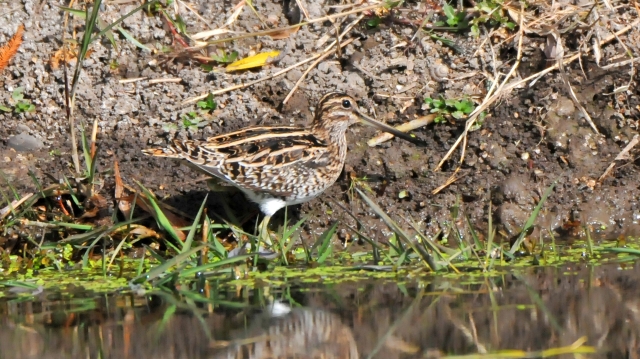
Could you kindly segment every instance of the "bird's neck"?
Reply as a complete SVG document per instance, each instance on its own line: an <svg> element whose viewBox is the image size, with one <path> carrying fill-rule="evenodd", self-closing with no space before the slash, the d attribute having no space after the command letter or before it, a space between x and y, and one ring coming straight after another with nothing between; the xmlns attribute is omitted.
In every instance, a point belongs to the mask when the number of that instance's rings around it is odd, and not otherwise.
<svg viewBox="0 0 640 359"><path fill-rule="evenodd" d="M346 135L346 131L348 128L348 122L344 121L337 122L337 121L330 122L326 121L321 121L315 120L312 125L312 131L315 136L325 141L330 149L330 151L335 153L337 158L340 158L342 163L346 157L347 148Z"/></svg>

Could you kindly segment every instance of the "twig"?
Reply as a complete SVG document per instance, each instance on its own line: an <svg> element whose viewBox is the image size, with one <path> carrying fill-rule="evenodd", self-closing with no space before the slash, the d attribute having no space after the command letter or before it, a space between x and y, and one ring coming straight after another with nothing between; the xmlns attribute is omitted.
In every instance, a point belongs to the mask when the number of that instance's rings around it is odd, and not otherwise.
<svg viewBox="0 0 640 359"><path fill-rule="evenodd" d="M467 126L462 134L443 158L436 168L437 171L442 165L451 155L451 154L457 147L462 140L462 136L465 136L471 126L470 121L475 120L479 113L487 108L500 97L501 93L499 92L486 100L474 111L467 122ZM539 78L552 71L558 69L559 64L555 62L555 64L546 69L515 82L511 83L503 88L502 91L508 91L520 85L529 81L534 80L529 86L532 86ZM602 44L606 44L610 42L618 36L625 33L640 24L640 18L631 24L616 32L615 35L611 35L602 41ZM579 54L575 54L563 61L564 65L571 63L581 56Z"/></svg>
<svg viewBox="0 0 640 359"><path fill-rule="evenodd" d="M507 81L509 80L519 66L522 56L522 46L524 35L524 28L522 25L524 16L520 15L519 18L519 22L520 34L518 44L518 51L516 61L494 94L487 100L486 100L471 113L466 123L465 129L448 152L438 164L434 171L437 171L452 154L462 140L466 137L469 130L475 123L478 116L488 107L500 97L503 93L513 88L510 86L506 86ZM521 4L521 14L524 14L524 4Z"/></svg>
<svg viewBox="0 0 640 359"><path fill-rule="evenodd" d="M311 57L290 66L286 68L268 76L246 83L232 86L218 90L209 92L186 100L181 103L183 105L189 104L200 100L206 98L209 94L216 95L244 88L249 87L258 83L269 80L288 72L289 71L304 64L312 61L323 55L323 53L318 53ZM344 46L351 42L345 41L346 42L340 45Z"/></svg>
<svg viewBox="0 0 640 359"><path fill-rule="evenodd" d="M309 19L309 14L301 0L296 0L296 2L299 8L302 12L305 18L305 19Z"/></svg>
<svg viewBox="0 0 640 359"><path fill-rule="evenodd" d="M164 79L153 79L148 81L149 86L150 85L152 84L167 83L167 82L174 83L178 83L184 80L181 78L166 78Z"/></svg>
<svg viewBox="0 0 640 359"><path fill-rule="evenodd" d="M638 134L636 134L623 150L619 153L600 177L598 180L599 183L602 183L604 179L608 176L613 169L615 165L616 161L625 160L629 159L629 151L634 147L640 142Z"/></svg>
<svg viewBox="0 0 640 359"><path fill-rule="evenodd" d="M395 127L398 130L404 132L408 132L427 125L431 124L437 115L435 114L430 114L400 125ZM388 133L384 132L379 135L374 137L367 142L368 146L374 147L382 143L392 139L395 135Z"/></svg>
<svg viewBox="0 0 640 359"><path fill-rule="evenodd" d="M380 7L382 5L378 4L355 9L346 12L329 15L299 23L294 25L268 30L245 34L233 37L210 41L207 42L209 45L226 42L238 40L250 37L267 36L273 33L279 33L285 31L294 29L314 23L321 22L362 12L375 9Z"/></svg>
<svg viewBox="0 0 640 359"><path fill-rule="evenodd" d="M326 47L323 54L307 68L290 91L282 103L286 104L296 90L309 73L313 69L322 61L334 52L331 51L334 46L338 45L338 49L339 48L343 47L355 40L353 39L348 39L343 43L338 41L348 33L365 15L360 15L357 19L347 26L343 32L338 36L338 39L334 40L331 44Z"/></svg>
<svg viewBox="0 0 640 359"><path fill-rule="evenodd" d="M10 203L5 207L1 209L0 210L0 220L4 219L7 215L14 211L21 205L26 201L35 195L34 193L30 193L18 200L15 200Z"/></svg>
<svg viewBox="0 0 640 359"><path fill-rule="evenodd" d="M117 81L121 84L133 83L148 79L147 78L147 77L136 77L138 78L133 78L121 79Z"/></svg>

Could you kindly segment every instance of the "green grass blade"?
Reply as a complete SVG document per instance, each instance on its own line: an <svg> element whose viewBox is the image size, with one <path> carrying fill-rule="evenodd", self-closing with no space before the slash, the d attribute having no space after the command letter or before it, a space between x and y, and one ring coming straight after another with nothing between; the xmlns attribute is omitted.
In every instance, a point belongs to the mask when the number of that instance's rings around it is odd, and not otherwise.
<svg viewBox="0 0 640 359"><path fill-rule="evenodd" d="M96 24L102 1L100 0L95 0L92 6L90 15L88 5L85 14L85 31L80 44L80 49L77 57L77 61L72 81L72 85L70 95L71 100L75 99L75 94L79 80L80 74L82 70L84 60L86 56L89 46L92 41L92 34Z"/></svg>
<svg viewBox="0 0 640 359"><path fill-rule="evenodd" d="M156 215L155 217L158 223L158 226L170 234L170 235L182 248L184 245L173 226L164 213L158 204L155 198L151 192L139 182L135 181L145 194L147 198L146 198L151 205Z"/></svg>
<svg viewBox="0 0 640 359"><path fill-rule="evenodd" d="M128 13L118 19L104 28L96 35L92 38L91 37L91 42L95 41L97 38L103 35L125 20L127 18L131 16L142 9L146 7L149 7L159 2L157 1L159 0L155 0L150 2L146 2L135 8Z"/></svg>
<svg viewBox="0 0 640 359"><path fill-rule="evenodd" d="M18 192L15 187L11 184L8 178L4 172L2 171L0 171L0 176L7 184L12 192L14 196L15 200L20 200L20 196Z"/></svg>
<svg viewBox="0 0 640 359"><path fill-rule="evenodd" d="M199 272L203 272L220 267L226 265L238 262L242 262L254 256L254 254L248 254L244 255L241 255L229 258L199 266L181 271L179 274L179 278L191 277Z"/></svg>
<svg viewBox="0 0 640 359"><path fill-rule="evenodd" d="M191 248L198 226L208 198L208 194L207 194L204 199L198 212L191 228L182 247L182 251L180 252L183 252Z"/></svg>
<svg viewBox="0 0 640 359"><path fill-rule="evenodd" d="M61 6L56 6L60 9L64 11L68 12L73 15L81 19L86 19L86 12L83 10L75 9L67 7Z"/></svg>
<svg viewBox="0 0 640 359"><path fill-rule="evenodd" d="M215 236L213 232L212 223L209 217L205 215L205 220L208 225L209 231L207 235L208 241L209 246L220 259L223 259L227 257L228 253L226 249Z"/></svg>
<svg viewBox="0 0 640 359"><path fill-rule="evenodd" d="M146 273L131 280L133 281L131 282L139 284L140 280L144 279L143 282L149 282L154 279L166 274L169 269L175 266L179 265L185 261L194 254L201 250L205 246L200 246L198 247L192 248L184 252L179 254L155 267Z"/></svg>
<svg viewBox="0 0 640 359"><path fill-rule="evenodd" d="M148 52L151 52L151 49L141 43L128 32L121 27L118 26L113 28L118 31L130 42L137 47Z"/></svg>
<svg viewBox="0 0 640 359"><path fill-rule="evenodd" d="M359 189L355 187L355 189L361 197L367 204L383 221L386 225L396 233L417 253L424 259L425 265L429 267L431 270L435 271L439 270L439 267L432 256L421 248L419 249L407 234L400 228L398 224L394 221L374 202Z"/></svg>
<svg viewBox="0 0 640 359"><path fill-rule="evenodd" d="M115 36L111 30L104 32L105 37L107 38L114 48L115 52L118 52L118 48L117 44L115 40ZM107 24L101 19L99 18L97 19L99 27L103 29L107 27Z"/></svg>
<svg viewBox="0 0 640 359"><path fill-rule="evenodd" d="M556 180L546 189L542 197L529 218L525 224L518 238L514 243L508 253L513 256L524 240L527 233L534 223L536 218L549 195L551 194L558 180Z"/></svg>
<svg viewBox="0 0 640 359"><path fill-rule="evenodd" d="M334 234L337 228L339 221L337 221L320 236L318 240L321 244L321 246L318 250L318 257L317 262L320 264L324 263L328 257L328 255L332 252L330 244Z"/></svg>
<svg viewBox="0 0 640 359"><path fill-rule="evenodd" d="M146 251L143 251L142 254L136 274L137 277L139 277L144 269L144 262L146 255Z"/></svg>

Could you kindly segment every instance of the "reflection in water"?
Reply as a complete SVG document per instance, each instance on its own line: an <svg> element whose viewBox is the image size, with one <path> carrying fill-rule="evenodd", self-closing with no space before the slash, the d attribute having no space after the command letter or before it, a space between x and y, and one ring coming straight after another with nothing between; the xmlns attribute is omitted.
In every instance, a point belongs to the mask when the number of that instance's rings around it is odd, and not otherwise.
<svg viewBox="0 0 640 359"><path fill-rule="evenodd" d="M277 316L264 314L260 315L258 320L253 323L246 337L241 333L231 341L230 348L223 353L213 356L217 358L271 358L358 359L357 347L350 328L344 325L339 317L327 311L304 308L297 308L285 314ZM216 343L217 345L226 346L226 343Z"/></svg>
<svg viewBox="0 0 640 359"><path fill-rule="evenodd" d="M483 353L506 349L533 351L567 346L584 336L598 352L588 358L636 358L640 353L640 268L622 269L615 266L590 268L565 266L561 268L539 268L520 274L451 281L441 276L425 278L420 284L399 286L394 283L374 281L310 287L304 289L269 287L270 295L281 293L297 303L289 313L269 316L270 309L260 310L261 288L246 288L250 296L236 297L235 291L228 293L227 300L232 299L238 304L252 303L251 308L233 309L226 307L178 308L173 316L172 301L160 297L108 296L88 299L66 298L54 293L41 293L38 300L22 302L17 299L0 299L0 358L155 358L266 358L426 358L449 354Z"/></svg>

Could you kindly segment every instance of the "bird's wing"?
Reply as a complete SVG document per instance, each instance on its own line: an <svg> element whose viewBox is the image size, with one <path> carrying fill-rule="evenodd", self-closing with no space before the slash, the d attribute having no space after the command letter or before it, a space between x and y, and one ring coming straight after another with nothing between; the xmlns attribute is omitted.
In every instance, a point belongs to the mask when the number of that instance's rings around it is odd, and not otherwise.
<svg viewBox="0 0 640 359"><path fill-rule="evenodd" d="M204 141L176 141L167 148L154 150L145 150L145 153L150 155L185 159L211 175L222 179L243 188L265 192L280 196L288 196L289 192L276 189L271 190L263 186L268 176L275 177L279 172L283 173L295 165L305 165L309 167L323 166L329 159L330 155L325 141L318 138L308 130L290 127L254 127L234 132L209 138Z"/></svg>

